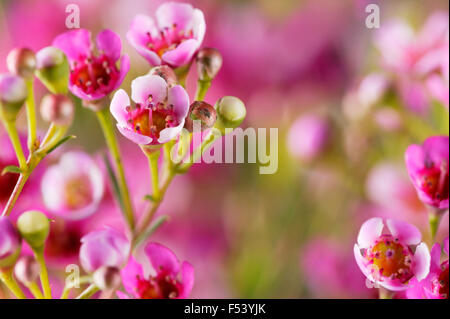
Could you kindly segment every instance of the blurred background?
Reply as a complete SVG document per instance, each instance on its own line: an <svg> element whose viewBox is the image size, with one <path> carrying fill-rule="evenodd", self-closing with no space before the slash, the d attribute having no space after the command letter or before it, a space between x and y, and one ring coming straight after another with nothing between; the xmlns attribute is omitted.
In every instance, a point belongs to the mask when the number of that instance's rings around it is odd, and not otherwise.
<svg viewBox="0 0 450 319"><path fill-rule="evenodd" d="M235 95L245 102L248 113L243 127L278 128L279 166L274 175L260 175L258 164L196 164L188 174L179 176L169 190L161 212L173 217L153 238L174 250L179 257L192 263L197 274L192 298L370 298L378 296L376 290L366 288L365 280L355 263L352 250L361 222L373 216L393 216L413 223L427 233L427 215L407 177L403 159L405 148L412 143L420 143L429 135L448 134L448 56L446 70L447 100L442 101L428 89L423 78L410 73L411 66L400 68L394 52L389 52L382 31L393 20L402 22L413 32L399 35L400 39L415 44L435 40L448 49L448 1L278 0L195 0L190 2L205 13L207 32L203 45L218 48L224 57L223 67L204 100L211 104L224 95ZM125 52L131 56L131 68L122 86L129 93L131 80L146 73L149 67L126 40L125 35L136 13L151 15L162 1L96 0L0 0L0 72L6 72L5 58L12 48L23 45L36 51L49 45L55 36L65 31L66 5L77 4L80 8L80 26L95 33L109 27L121 36ZM107 191L98 212L87 222L69 223L55 218L47 254L52 263L53 273L63 275L65 265L75 258L80 238L84 232L107 225L119 226L121 217L112 198L111 191ZM61 152L71 149L84 150L100 161L105 149L103 136L92 112L82 108L79 102L72 131L78 138L50 157L34 175L14 211L16 215L25 209L43 207L39 187L41 173L57 159ZM135 144L120 137L127 176L136 206L144 210L146 203L141 200L149 187L146 159ZM368 3L378 3L381 9L380 29L367 29L365 8ZM0 208L4 205L15 182L1 177ZM192 98L195 91L196 73L193 67L186 84ZM447 214L439 230L439 240L448 235L448 218ZM1 142L0 167L8 165ZM45 89L36 81L37 98L45 94ZM427 30L424 26L431 17L437 22ZM440 33L442 16L447 19L446 29ZM23 113L18 123L27 131ZM440 75L445 84L445 69ZM47 127L40 121L42 131Z"/></svg>

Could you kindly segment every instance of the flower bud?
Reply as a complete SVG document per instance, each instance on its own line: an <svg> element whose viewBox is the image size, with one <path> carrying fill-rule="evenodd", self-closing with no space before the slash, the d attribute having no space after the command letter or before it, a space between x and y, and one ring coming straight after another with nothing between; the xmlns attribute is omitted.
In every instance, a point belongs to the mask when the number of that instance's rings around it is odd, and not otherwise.
<svg viewBox="0 0 450 319"><path fill-rule="evenodd" d="M17 227L20 233L24 239L33 249L37 249L42 248L48 236L50 227L48 218L42 213L38 211L29 211L24 213L18 218L17 223Z"/></svg>
<svg viewBox="0 0 450 319"><path fill-rule="evenodd" d="M246 108L243 102L239 99L235 97L231 96L226 96L216 101L215 107L217 114L217 120L214 126L220 130L224 134L226 128L236 128L242 123L245 118L246 114Z"/></svg>
<svg viewBox="0 0 450 319"><path fill-rule="evenodd" d="M28 285L34 282L38 277L40 273L40 268L39 264L34 257L28 255L26 256L22 256L17 262L14 269L14 273L17 279L23 284Z"/></svg>
<svg viewBox="0 0 450 319"><path fill-rule="evenodd" d="M0 269L5 267L9 267L13 265L16 261L20 253L21 249L21 238L18 232L11 222L8 217L0 217Z"/></svg>
<svg viewBox="0 0 450 319"><path fill-rule="evenodd" d="M150 75L156 75L162 77L167 83L169 87L175 86L178 82L177 76L176 75L172 68L166 65L163 65L154 67L147 73Z"/></svg>
<svg viewBox="0 0 450 319"><path fill-rule="evenodd" d="M93 275L93 281L96 286L102 290L108 290L117 289L121 284L121 279L120 270L116 267L107 266L103 266L95 271Z"/></svg>
<svg viewBox="0 0 450 319"><path fill-rule="evenodd" d="M198 53L196 58L198 77L199 75L199 80L204 81L210 81L216 77L222 66L223 61L222 56L218 50L213 48L202 48Z"/></svg>
<svg viewBox="0 0 450 319"><path fill-rule="evenodd" d="M213 127L217 119L217 113L214 107L205 102L201 101L194 101L191 105L188 115L185 122L185 128L191 132L193 131L193 125L194 121L201 121L201 129L204 130Z"/></svg>
<svg viewBox="0 0 450 319"><path fill-rule="evenodd" d="M47 89L53 93L66 93L68 89L69 71L69 64L66 56L62 51L54 47L46 47L37 52L36 57L36 75L47 88Z"/></svg>
<svg viewBox="0 0 450 319"><path fill-rule="evenodd" d="M27 97L27 90L25 82L22 78L16 75L8 74L0 74L0 118L7 120L14 120L17 116Z"/></svg>
<svg viewBox="0 0 450 319"><path fill-rule="evenodd" d="M72 123L74 115L74 106L70 98L64 95L60 94L48 94L43 97L41 101L40 108L41 115L44 120L48 122L53 122L60 126L68 126Z"/></svg>
<svg viewBox="0 0 450 319"><path fill-rule="evenodd" d="M35 53L31 50L27 48L17 48L9 52L7 59L7 67L9 71L13 74L20 76L24 78L31 78L33 75L36 68L36 58Z"/></svg>

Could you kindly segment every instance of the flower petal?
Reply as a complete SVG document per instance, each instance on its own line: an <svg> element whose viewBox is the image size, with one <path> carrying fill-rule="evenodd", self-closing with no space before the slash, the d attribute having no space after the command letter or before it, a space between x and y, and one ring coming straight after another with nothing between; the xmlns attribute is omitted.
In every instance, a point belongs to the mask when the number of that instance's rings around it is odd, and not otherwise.
<svg viewBox="0 0 450 319"><path fill-rule="evenodd" d="M146 145L151 143L152 142L152 138L148 136L137 133L126 127L123 127L118 124L117 123L117 127L121 134L135 143L136 143L140 145Z"/></svg>
<svg viewBox="0 0 450 319"><path fill-rule="evenodd" d="M146 75L137 78L131 82L132 94L132 99L137 103L141 103L145 105L148 101L149 97L152 96L152 101L155 103L161 102L165 100L167 96L167 84L164 79L158 76L154 75Z"/></svg>
<svg viewBox="0 0 450 319"><path fill-rule="evenodd" d="M368 248L381 236L383 228L384 227L382 218L375 217L368 220L362 225L359 233L357 241L360 248Z"/></svg>
<svg viewBox="0 0 450 319"><path fill-rule="evenodd" d="M206 24L203 12L199 9L195 9L194 11L193 24L193 34L195 39L201 44L203 41L206 30Z"/></svg>
<svg viewBox="0 0 450 319"><path fill-rule="evenodd" d="M183 128L186 120L182 119L179 125L175 127L171 127L163 129L160 133L160 136L158 140L158 143L163 144L168 142L169 141L174 139L179 135Z"/></svg>
<svg viewBox="0 0 450 319"><path fill-rule="evenodd" d="M444 248L443 248L445 253L446 253L448 257L449 255L449 237L447 237L446 239L445 237L443 244L444 244Z"/></svg>
<svg viewBox="0 0 450 319"><path fill-rule="evenodd" d="M180 44L173 50L165 52L162 56L162 60L172 66L176 67L188 64L199 47L199 42L194 39L190 39L185 41Z"/></svg>
<svg viewBox="0 0 450 319"><path fill-rule="evenodd" d="M159 28L162 29L166 27L171 28L175 25L180 29L188 31L188 30L192 29L193 25L194 9L191 4L183 3L170 2L161 4L156 11L156 17Z"/></svg>
<svg viewBox="0 0 450 319"><path fill-rule="evenodd" d="M189 110L189 97L185 89L180 85L177 85L169 89L168 94L168 103L169 105L173 105L174 109L173 109L178 121L185 119L188 114Z"/></svg>
<svg viewBox="0 0 450 319"><path fill-rule="evenodd" d="M68 31L56 37L53 42L52 45L58 48L64 52L70 60L81 60L85 58L91 54L92 45L91 40L91 34L89 30L83 29L78 29L76 30Z"/></svg>
<svg viewBox="0 0 450 319"><path fill-rule="evenodd" d="M181 268L182 278L183 290L179 297L179 298L183 299L184 298L188 298L192 290L194 283L194 270L191 264L185 261L182 264Z"/></svg>
<svg viewBox="0 0 450 319"><path fill-rule="evenodd" d="M114 62L118 60L121 55L122 45L120 37L114 32L108 29L105 29L98 34L96 40L97 48L101 51L103 51L105 55L112 59Z"/></svg>
<svg viewBox="0 0 450 319"><path fill-rule="evenodd" d="M156 243L151 243L146 246L145 251L154 269L158 272L163 269L171 274L176 276L180 270L180 263L175 255L171 250L164 246L160 244Z"/></svg>
<svg viewBox="0 0 450 319"><path fill-rule="evenodd" d="M117 79L114 87L113 90L119 88L128 72L130 68L130 60L128 55L124 54L120 59L120 66L119 75L118 79Z"/></svg>
<svg viewBox="0 0 450 319"><path fill-rule="evenodd" d="M430 271L433 272L439 271L440 267L441 250L441 246L439 243L435 243L432 247L431 252L431 256L430 263L431 263L430 267Z"/></svg>
<svg viewBox="0 0 450 319"><path fill-rule="evenodd" d="M143 267L138 263L136 261L133 257L130 257L130 258L127 265L121 270L121 274L123 285L125 289L128 293L133 295L135 292L135 290L138 285L138 278L144 278L144 274Z"/></svg>
<svg viewBox="0 0 450 319"><path fill-rule="evenodd" d="M123 89L119 89L114 95L110 106L110 111L113 116L120 125L125 126L126 126L127 122L127 115L128 113L126 109L130 104L130 100L128 95Z"/></svg>
<svg viewBox="0 0 450 319"><path fill-rule="evenodd" d="M131 25L130 29L127 33L127 38L130 43L138 52L142 56L153 66L160 65L161 61L160 57L154 52L150 50L147 46L149 39L148 32L153 37L158 37L159 35L153 19L145 15L139 14L134 19Z"/></svg>
<svg viewBox="0 0 450 319"><path fill-rule="evenodd" d="M358 266L362 272L370 281L375 282L373 275L372 275L368 266L366 263L367 262L364 258L361 253L360 247L356 244L354 246L354 255Z"/></svg>
<svg viewBox="0 0 450 319"><path fill-rule="evenodd" d="M420 243L422 238L421 233L416 227L406 222L390 219L389 218L386 222L388 228L393 236L397 238L402 243L408 245L416 245Z"/></svg>
<svg viewBox="0 0 450 319"><path fill-rule="evenodd" d="M414 256L413 265L413 269L415 276L416 277L418 281L420 281L427 277L428 274L430 270L430 261L431 259L429 250L426 244L422 243L417 246Z"/></svg>

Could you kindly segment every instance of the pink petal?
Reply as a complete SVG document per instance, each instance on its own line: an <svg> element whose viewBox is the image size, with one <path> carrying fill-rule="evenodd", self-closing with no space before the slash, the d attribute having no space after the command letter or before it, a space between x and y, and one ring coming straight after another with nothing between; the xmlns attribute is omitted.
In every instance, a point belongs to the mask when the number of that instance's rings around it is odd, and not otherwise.
<svg viewBox="0 0 450 319"><path fill-rule="evenodd" d="M185 119L189 111L189 107L190 105L189 101L189 97L185 89L180 85L177 85L169 89L168 94L168 103L169 105L173 105L174 109L174 112L176 116L178 121Z"/></svg>
<svg viewBox="0 0 450 319"><path fill-rule="evenodd" d="M449 255L449 237L447 237L446 239L445 237L443 244L444 244L444 248L443 248L445 253L446 253L448 257Z"/></svg>
<svg viewBox="0 0 450 319"><path fill-rule="evenodd" d="M384 227L382 218L375 217L368 220L362 225L359 233L357 241L360 248L367 248L371 246L381 235Z"/></svg>
<svg viewBox="0 0 450 319"><path fill-rule="evenodd" d="M191 264L185 261L182 264L181 268L182 277L183 291L179 298L183 299L184 298L188 298L192 290L194 283L194 270Z"/></svg>
<svg viewBox="0 0 450 319"><path fill-rule="evenodd" d="M198 9L194 9L193 26L193 34L195 39L201 44L203 41L206 30L206 25L204 15L202 11Z"/></svg>
<svg viewBox="0 0 450 319"><path fill-rule="evenodd" d="M104 52L104 54L111 58L114 62L118 60L121 54L122 46L121 40L119 36L114 32L108 29L105 29L98 34L96 39L97 47L99 50Z"/></svg>
<svg viewBox="0 0 450 319"><path fill-rule="evenodd" d="M69 89L74 95L78 97L82 100L87 101L93 101L98 100L106 96L107 94L97 91L92 94L87 94L81 89L77 86L70 82L69 83Z"/></svg>
<svg viewBox="0 0 450 319"><path fill-rule="evenodd" d="M428 274L430 270L430 262L431 260L430 253L426 244L422 243L417 246L414 256L413 265L413 269L415 276L416 277L418 281L420 281L427 277Z"/></svg>
<svg viewBox="0 0 450 319"><path fill-rule="evenodd" d="M174 127L167 128L163 129L160 133L160 136L158 140L158 143L163 144L168 142L169 141L174 139L179 135L183 128L185 123L185 120L183 119L178 126Z"/></svg>
<svg viewBox="0 0 450 319"><path fill-rule="evenodd" d="M398 280L384 280L379 282L379 284L383 287L391 291L395 291L396 292L400 291L404 291L410 288L411 287L407 284L404 284L402 283Z"/></svg>
<svg viewBox="0 0 450 319"><path fill-rule="evenodd" d="M135 143L139 144L140 145L146 145L151 143L152 142L152 138L148 136L137 133L128 128L120 126L121 125L117 124L117 127L121 134Z"/></svg>
<svg viewBox="0 0 450 319"><path fill-rule="evenodd" d="M127 106L130 106L130 100L128 95L123 89L119 89L114 95L110 106L110 111L113 116L120 125L125 126L126 126L127 122L127 116L128 112L126 110Z"/></svg>
<svg viewBox="0 0 450 319"><path fill-rule="evenodd" d="M391 233L394 237L399 239L400 243L408 245L416 245L420 243L422 238L421 233L416 227L406 222L390 219L386 221L387 226Z"/></svg>
<svg viewBox="0 0 450 319"><path fill-rule="evenodd" d="M130 294L134 294L135 290L138 285L138 277L143 278L144 278L144 274L143 267L138 263L136 261L133 257L130 257L128 264L121 270L121 274L123 285L126 291Z"/></svg>
<svg viewBox="0 0 450 319"><path fill-rule="evenodd" d="M173 275L177 275L180 270L180 264L177 258L173 252L169 249L162 245L157 243L151 243L146 246L145 251L154 269L158 272L161 268Z"/></svg>
<svg viewBox="0 0 450 319"><path fill-rule="evenodd" d="M439 271L440 267L441 250L441 246L439 243L435 243L432 248L431 251L430 268L430 272L434 272Z"/></svg>
<svg viewBox="0 0 450 319"><path fill-rule="evenodd" d="M137 103L141 103L146 105L148 101L150 96L152 96L152 101L155 103L161 102L165 100L167 96L167 84L164 79L158 76L154 75L146 75L137 78L131 82L132 94L132 99Z"/></svg>
<svg viewBox="0 0 450 319"><path fill-rule="evenodd" d="M147 45L149 38L148 33L155 37L159 37L158 31L152 18L145 15L140 14L135 17L133 21L129 31L127 33L127 38L130 43L138 52L142 56L153 66L160 65L161 61L160 57L154 52L148 49Z"/></svg>
<svg viewBox="0 0 450 319"><path fill-rule="evenodd" d="M130 296L120 291L116 291L116 293L119 299L131 299Z"/></svg>
<svg viewBox="0 0 450 319"><path fill-rule="evenodd" d="M415 176L417 171L422 169L424 167L425 159L425 155L421 146L413 144L408 147L405 153L405 157L406 167L410 176L414 179Z"/></svg>
<svg viewBox="0 0 450 319"><path fill-rule="evenodd" d="M186 3L182 3L169 2L160 5L156 11L156 17L159 28L162 29L166 27L172 28L175 23L179 29L187 31L192 29L193 25L193 21L194 11L192 5Z"/></svg>
<svg viewBox="0 0 450 319"><path fill-rule="evenodd" d="M190 62L193 56L199 47L199 42L194 39L190 39L183 42L174 49L166 52L162 56L162 60L172 66L176 67L184 65Z"/></svg>
<svg viewBox="0 0 450 319"><path fill-rule="evenodd" d="M81 60L85 58L91 54L92 45L91 42L91 34L89 30L83 29L78 29L76 30L68 31L56 37L53 42L52 45L58 48L64 52L70 60Z"/></svg>
<svg viewBox="0 0 450 319"><path fill-rule="evenodd" d="M128 72L130 68L130 60L128 55L124 54L120 59L120 65L119 76L116 82L113 90L119 88Z"/></svg>
<svg viewBox="0 0 450 319"><path fill-rule="evenodd" d="M423 144L423 149L428 159L437 165L439 165L444 162L447 166L448 170L449 156L449 136L434 136L426 139Z"/></svg>
<svg viewBox="0 0 450 319"><path fill-rule="evenodd" d="M370 268L363 256L362 256L360 247L356 244L354 246L354 255L358 266L362 272L370 281L375 282L374 278L370 271Z"/></svg>

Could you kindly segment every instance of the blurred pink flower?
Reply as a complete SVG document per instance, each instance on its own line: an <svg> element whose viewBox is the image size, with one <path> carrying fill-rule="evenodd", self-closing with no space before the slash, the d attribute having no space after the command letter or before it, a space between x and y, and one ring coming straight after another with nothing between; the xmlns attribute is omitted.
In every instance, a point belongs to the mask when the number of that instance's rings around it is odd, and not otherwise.
<svg viewBox="0 0 450 319"><path fill-rule="evenodd" d="M357 264L363 273L369 280L382 286L392 291L400 291L405 290L411 287L411 279L415 278L420 281L428 275L430 264L430 254L428 248L425 243L421 242L422 238L420 231L414 226L405 222L387 219L386 223L389 233L383 233L384 223L383 218L371 218L362 225L358 237L357 244L354 245L354 253Z"/></svg>
<svg viewBox="0 0 450 319"><path fill-rule="evenodd" d="M139 77L132 81L132 98L135 103L135 107L131 107L129 96L125 91L121 89L116 92L111 102L110 110L112 114L117 121L117 126L120 132L126 137L136 143L144 145L149 144L163 144L177 137L184 126L185 118L187 116L189 108L189 97L183 87L179 85L169 88L165 80L158 76L154 75L147 75Z"/></svg>
<svg viewBox="0 0 450 319"><path fill-rule="evenodd" d="M4 262L7 262L7 258L16 255L20 251L21 247L21 238L17 230L8 217L0 216L0 270L4 266L10 266L9 264L3 265Z"/></svg>
<svg viewBox="0 0 450 319"><path fill-rule="evenodd" d="M81 239L80 256L80 262L85 271L91 273L103 266L108 266L121 268L127 261L130 249L130 244L127 238L121 233L111 228L94 231L86 235Z"/></svg>
<svg viewBox="0 0 450 319"><path fill-rule="evenodd" d="M91 157L85 153L72 151L63 154L60 159L59 163L48 168L43 176L41 184L41 189L44 202L49 211L53 214L69 220L77 220L85 218L95 213L102 198L104 193L104 181L102 173Z"/></svg>
<svg viewBox="0 0 450 319"><path fill-rule="evenodd" d="M94 54L91 41L91 35L90 31L83 29L78 29L63 33L54 39L53 45L63 51L68 57L71 67L69 87L72 93L81 99L89 101L101 99L119 87L128 71L130 66L129 57L125 54L121 56L122 45L120 37L112 31L107 29L100 32L97 36L96 42L99 53L98 55ZM117 67L116 63L120 58L120 68Z"/></svg>
<svg viewBox="0 0 450 319"><path fill-rule="evenodd" d="M413 184L416 189L420 199L426 204L441 210L445 210L449 208L449 140L448 136L435 136L426 139L423 145L410 145L405 153L405 159L408 172Z"/></svg>
<svg viewBox="0 0 450 319"><path fill-rule="evenodd" d="M289 130L287 144L289 152L290 150L291 155L297 158L308 161L317 157L324 149L330 137L330 130L328 122L321 116L313 114L308 114L302 116L295 121Z"/></svg>
<svg viewBox="0 0 450 319"><path fill-rule="evenodd" d="M185 261L180 263L176 256L171 250L160 244L156 243L151 243L146 246L145 252L156 274L145 279L143 267L139 264L131 257L127 266L121 271L123 283L125 289L129 295L119 291L117 293L120 298L124 299L128 299L130 294L133 298L142 299L184 299L188 297L192 289L194 282L194 270L191 264Z"/></svg>
<svg viewBox="0 0 450 319"><path fill-rule="evenodd" d="M156 11L156 25L153 19L145 15L140 14L135 17L127 34L127 37L132 46L153 66L167 64L173 67L179 67L190 63L195 53L199 48L203 40L205 34L206 26L202 10L192 8L191 4L183 3L169 2L160 5Z"/></svg>

